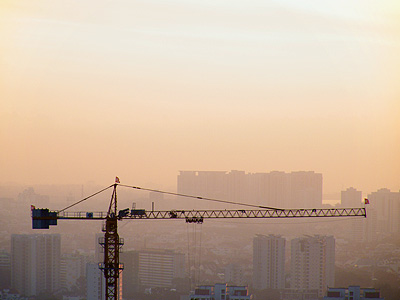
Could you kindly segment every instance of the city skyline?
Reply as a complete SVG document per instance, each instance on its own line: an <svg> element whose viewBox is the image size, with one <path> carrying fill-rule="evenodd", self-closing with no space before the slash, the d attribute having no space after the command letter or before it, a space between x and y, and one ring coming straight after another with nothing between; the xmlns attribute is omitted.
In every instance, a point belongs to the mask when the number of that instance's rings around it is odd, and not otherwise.
<svg viewBox="0 0 400 300"><path fill-rule="evenodd" d="M288 175L293 174L309 174L313 173L322 177L322 199L323 203L334 205L340 203L341 195L345 190L350 190L354 189L361 193L362 201L370 194L382 189L388 190L392 192L398 192L400 189L392 188L388 188L389 184L384 184L374 189L370 188L362 189L358 186L350 184L346 185L334 190L327 190L324 174L310 170L290 170L286 171L280 170L265 170L258 172L250 172L247 170L197 170L178 170L175 176L175 182L170 184L163 184L159 182L147 182L140 186L144 188L160 190L164 192L176 192L180 191L179 184L179 175L192 173L201 174L217 174L229 176L235 173L241 173L247 177L266 176L270 176L284 174ZM32 193L32 189L41 193L45 199L38 199L42 206L46 206L55 199L61 197L54 193L58 190L62 193L68 190L70 194L69 201L71 201L75 198L84 197L89 193L95 191L92 189L98 189L107 186L115 180L115 176L103 184L98 182L91 180L80 183L26 183L11 181L13 182L0 183L0 191L3 197L15 197L19 192L28 193ZM195 196L199 196L195 191L186 193ZM122 179L122 184L131 184ZM235 200L239 201L238 195L235 195ZM153 200L159 200L155 194ZM226 200L232 196L225 195ZM49 196L54 199L51 202ZM233 186L233 190L238 187ZM19 197L23 197L22 193ZM230 193L234 193L232 190ZM241 196L245 196L243 193Z"/></svg>
<svg viewBox="0 0 400 300"><path fill-rule="evenodd" d="M319 281L318 295L324 295L326 286L336 286L350 285L351 280L343 281L340 274L336 276L333 272L333 267L339 270L350 270L360 264L357 272L372 274L370 278L372 283L362 285L359 278L356 282L364 287L374 287L374 276L378 277L380 283L389 281L375 274L374 267L377 263L370 258L379 259L379 269L385 268L389 271L395 266L398 255L396 241L399 231L398 223L399 215L394 213L386 220L382 219L391 211L398 211L400 194L382 189L370 195L369 218L334 220L323 220L311 221L309 226L303 226L308 223L300 220L283 220L274 220L259 222L232 222L228 219L217 222L206 220L205 225L182 225L164 224L149 224L145 222L141 224L140 219L135 221L135 226L130 226L134 231L121 230L121 235L127 243L134 246L140 252L122 251L121 262L127 263L124 274L130 274L135 288L146 286L145 275L154 268L144 267L144 273L140 271L140 253L147 253L151 247L150 252L158 254L165 253L166 249L174 249L193 257L193 248L187 247L191 243L185 239L191 237L203 251L202 259L197 264L197 269L201 274L202 280L206 282L218 282L222 277L221 271L233 263L240 265L235 269L240 270L241 275L235 279L254 286L255 290L262 291L265 287L282 288L283 274L290 275L292 279L310 268L315 271L315 277L310 273L307 278L296 280L300 282L315 282L307 287L303 285L304 293L314 294ZM60 233L67 238L62 249L61 265L63 286L67 287L69 280L77 282L82 274L82 264L94 260L93 271L98 267L99 256L98 236L95 229L87 224L80 232L76 231L77 222L64 222L60 220L58 227L45 232ZM318 237L332 235L339 241L337 251L340 258L336 264L334 255L329 255L337 247L330 242L329 251L319 247L326 243ZM29 189L20 193L18 197L29 203L30 199L47 200L47 196L36 194L33 190ZM285 238L290 241L292 257L290 271L282 266L287 263L288 254L282 246ZM360 196L356 189L348 189L342 194L343 200L358 201ZM297 293L298 286L290 284L290 289L286 278L283 292L287 296ZM296 241L312 239L316 247L301 246L293 246ZM153 259L146 257L147 262L157 269L156 263L171 261L157 258ZM169 274L173 273L170 267L164 264L156 278L162 278L164 271ZM25 215L26 212L11 204L5 207L5 211L15 211ZM272 280L264 287L256 287L258 279ZM295 248L302 252L299 263L293 263L298 255L293 252ZM18 224L10 223L12 230L6 228L6 232L17 232ZM188 276L179 281L175 281L176 286L185 286ZM82 247L82 241L77 243L79 239L89 241L90 248ZM69 284L69 291L78 290L75 285ZM21 219L21 225L25 223L30 229L32 224ZM368 239L371 228L376 238ZM326 279L324 273L317 273L318 269L328 271ZM374 209L378 215L375 219L370 216ZM353 221L360 221L359 228L355 228ZM293 265L301 267L296 272L291 269ZM45 236L40 234L25 235L26 237ZM337 284L332 281L333 276L341 283ZM349 260L348 255L353 251L353 258ZM383 293L388 296L389 290L385 288ZM263 241L256 248L256 240ZM15 257L15 251L11 251L11 258ZM251 252L252 241L253 243L253 262ZM133 268L140 273L127 271ZM279 283L270 278L280 278ZM135 239L140 235L142 243ZM262 244L270 239L270 245ZM208 231L201 233L202 226ZM369 227L371 220L375 226ZM203 242L198 236L203 234ZM10 218L10 214L6 213L6 218ZM100 221L96 227L100 230ZM377 248L371 251L373 244ZM7 225L8 220L1 220ZM251 267L254 272L260 272L251 274ZM326 264L319 265L324 260ZM95 277L93 282L99 282ZM136 277L141 284L137 284ZM123 224L120 229L126 228ZM280 239L277 233L282 234ZM190 262L187 266L190 271ZM309 266L308 263L317 263ZM156 286L157 282L150 283ZM194 226L191 232L190 226ZM317 259L311 258L317 255ZM3 267L4 272L8 269ZM196 262L194 266L196 272Z"/></svg>

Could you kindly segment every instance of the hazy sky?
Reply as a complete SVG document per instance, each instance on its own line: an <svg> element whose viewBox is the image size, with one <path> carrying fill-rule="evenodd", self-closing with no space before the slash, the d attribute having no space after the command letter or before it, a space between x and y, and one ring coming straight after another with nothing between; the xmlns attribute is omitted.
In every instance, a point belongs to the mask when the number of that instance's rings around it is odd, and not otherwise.
<svg viewBox="0 0 400 300"><path fill-rule="evenodd" d="M14 182L28 184L57 183L84 183L91 180L108 186L117 174L123 183L153 187L175 187L178 170L242 170L253 172L313 170L324 174L324 193L338 192L350 186L368 192L382 187L400 190L400 4L399 0L326 1L160 0L95 0L1 0L0 8L0 185Z"/></svg>

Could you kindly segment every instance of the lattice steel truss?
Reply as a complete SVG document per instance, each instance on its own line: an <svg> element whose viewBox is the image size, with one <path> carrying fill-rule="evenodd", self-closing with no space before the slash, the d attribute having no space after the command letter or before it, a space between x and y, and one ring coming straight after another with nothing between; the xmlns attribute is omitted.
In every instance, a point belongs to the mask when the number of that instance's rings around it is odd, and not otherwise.
<svg viewBox="0 0 400 300"><path fill-rule="evenodd" d="M285 209L273 210L269 209L251 210L181 210L159 211L146 211L142 214L136 214L133 209L129 214L116 218L119 220L124 219L182 219L189 220L192 218L215 219L220 218L291 218L314 217L366 217L366 208L336 208L334 209ZM88 212L63 212L61 213L53 212L57 214L57 219L85 219L102 220L106 219L107 213L105 212L92 212L90 217L87 216Z"/></svg>

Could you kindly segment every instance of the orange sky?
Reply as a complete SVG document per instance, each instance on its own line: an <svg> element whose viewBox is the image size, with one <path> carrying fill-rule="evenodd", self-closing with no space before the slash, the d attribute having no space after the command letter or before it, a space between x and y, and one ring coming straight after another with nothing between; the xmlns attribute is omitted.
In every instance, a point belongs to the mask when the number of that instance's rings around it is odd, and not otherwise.
<svg viewBox="0 0 400 300"><path fill-rule="evenodd" d="M175 187L178 170L242 170L253 172L313 170L324 174L324 193L335 193L352 185L366 193L383 187L400 190L400 6L397 1L265 1L210 1L188 0L162 1L138 1L2 0L0 4L0 184L84 183L92 180L107 186L117 174L125 183L155 187Z"/></svg>

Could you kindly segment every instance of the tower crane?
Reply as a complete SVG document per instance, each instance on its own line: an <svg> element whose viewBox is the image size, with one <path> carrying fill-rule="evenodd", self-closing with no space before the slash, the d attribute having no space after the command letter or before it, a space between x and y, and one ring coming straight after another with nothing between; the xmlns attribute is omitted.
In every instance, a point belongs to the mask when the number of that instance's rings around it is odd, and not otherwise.
<svg viewBox="0 0 400 300"><path fill-rule="evenodd" d="M118 221L129 219L150 219L154 220L167 219L183 219L188 223L203 223L204 219L233 218L247 219L250 218L295 218L330 217L366 217L366 208L361 208L307 209L283 209L235 202L161 191L120 184L118 176L115 183L59 211L51 211L48 209L38 209L31 205L32 225L33 229L49 229L49 227L57 225L57 220L102 220L106 222L103 227L104 237L100 239L100 243L104 248L104 259L103 263L99 264L99 268L103 271L106 285L105 294L105 300L118 300L118 281L119 275L123 267L119 260L119 256L120 250L123 244L123 240L118 236ZM253 209L245 209L235 210L231 209L219 210L180 210L158 211L154 210L148 211L144 209L129 209L117 210L117 187L119 186L140 190L156 192L178 196L194 198L202 200L253 207ZM110 188L113 188L110 204L107 212L67 212L66 210Z"/></svg>

